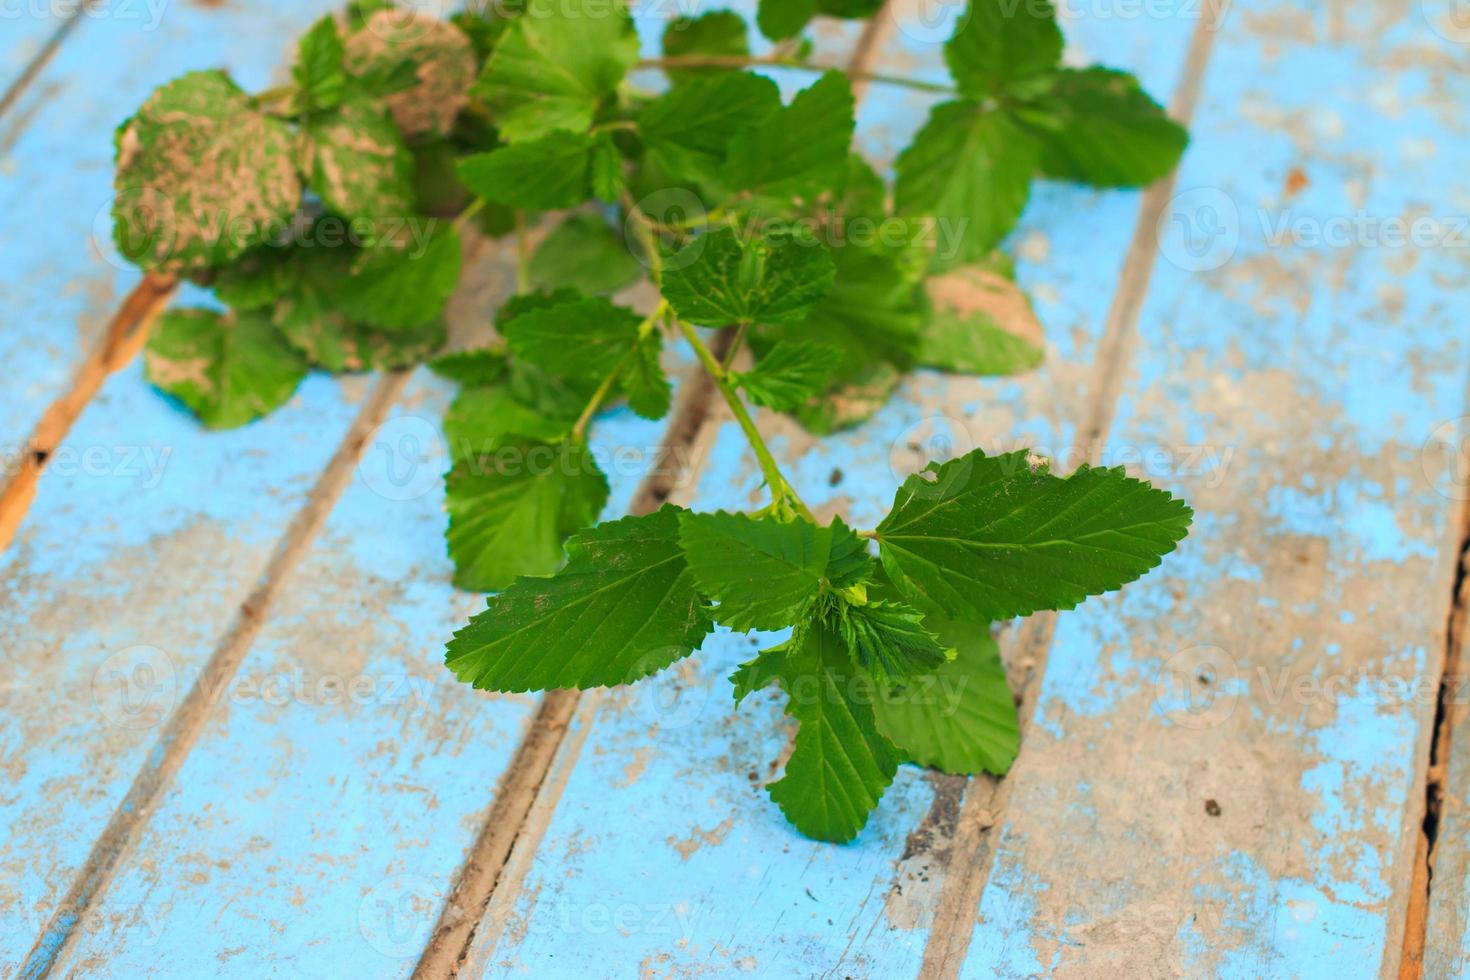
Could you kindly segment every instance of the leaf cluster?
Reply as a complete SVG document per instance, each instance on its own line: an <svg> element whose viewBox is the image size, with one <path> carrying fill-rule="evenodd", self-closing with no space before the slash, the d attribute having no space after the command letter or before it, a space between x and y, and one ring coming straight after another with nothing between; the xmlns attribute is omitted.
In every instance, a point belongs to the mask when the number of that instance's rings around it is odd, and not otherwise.
<svg viewBox="0 0 1470 980"><path fill-rule="evenodd" d="M876 412L911 368L1004 375L1035 367L1042 355L1041 329L1001 247L1038 177L1109 187L1143 185L1170 170L1187 137L1124 71L1061 66L1062 38L1048 0L974 0L944 50L954 84L898 159L892 186L853 150L857 111L850 77L814 63L803 33L814 17L869 18L879 0L764 0L755 26L778 47L753 55L751 25L728 9L672 20L662 36L663 58L640 63L640 43L625 7L602 0L519 0L436 20L385 0L355 0L342 16L323 18L300 39L289 85L250 96L222 72L193 72L159 88L116 133L115 237L119 251L144 269L188 278L213 291L214 305L167 312L146 347L147 377L211 427L242 426L283 404L311 369L348 373L428 364L459 387L445 420L447 543L460 588L498 593L449 646L448 664L465 682L504 692L628 684L690 654L719 626L788 635L732 677L738 699L774 682L801 728L786 775L770 792L800 830L826 840L856 835L903 759L959 772L1004 771L1016 751L1017 725L990 624L1043 609L1064 608L1144 574L1183 535L1189 512L1166 494L1108 469L1052 477L1017 455L955 459L903 484L889 518L869 533L814 519L765 446L748 403L791 415L819 435L857 424ZM772 500L758 514L697 514L677 508L600 524L610 487L587 433L594 418L615 403L655 421L670 412L673 384L665 366L675 342L696 354L751 442ZM446 313L474 237L515 237L518 289L495 316L493 341L446 353ZM764 69L778 65L808 72L811 82L787 98ZM649 306L621 302L643 282L658 296ZM707 331L727 331L728 357L713 356Z"/></svg>

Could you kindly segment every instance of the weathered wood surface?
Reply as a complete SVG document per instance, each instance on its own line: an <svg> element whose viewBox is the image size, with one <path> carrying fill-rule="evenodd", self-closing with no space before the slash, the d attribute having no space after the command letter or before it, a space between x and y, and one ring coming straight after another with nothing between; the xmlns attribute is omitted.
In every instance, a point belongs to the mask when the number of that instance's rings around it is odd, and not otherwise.
<svg viewBox="0 0 1470 980"><path fill-rule="evenodd" d="M1117 595L1004 636L1028 710L1024 752L1008 781L942 779L906 768L856 844L819 846L794 835L762 792L788 739L770 695L733 710L726 674L755 647L749 638L720 634L673 676L581 702L554 754L468 949L467 975L1391 976L1399 963L1456 554L1467 355L1464 301L1470 251L1444 238L1400 247L1369 239L1393 219L1430 216L1445 236L1464 207L1466 79L1452 8L1235 2L1212 33L1202 4L1070 12L1071 56L1132 69L1193 122L1194 144L1175 185L1143 194L1040 187L1012 244L1049 335L1047 366L1015 381L915 377L870 425L820 442L768 418L801 491L820 511L874 523L902 475L942 448L1039 446L1062 460L1119 463L1185 494L1200 514L1192 538L1153 576ZM433 377L308 382L286 410L233 435L205 434L147 388L136 368L111 379L68 439L76 464L47 471L32 515L1 570L0 619L11 627L0 815L0 975L37 974L401 976L412 970L523 742L544 719L534 698L481 698L452 684L440 667L440 641L479 601L449 589L437 479L403 481L407 437L432 434L448 393ZM14 380L0 395L7 432L23 434L66 379L93 326L132 279L86 249L96 211L106 204L108 131L155 83L193 66L224 64L258 87L320 5L171 6L155 37L101 17L80 23L0 119L0 198L34 230L2 222L6 363ZM1467 737L1456 727L1428 926L1427 977L1465 971ZM679 497L701 508L742 506L757 496L758 477L735 428L718 415L700 431ZM875 86L860 111L865 151L884 162L922 120L924 101ZM887 69L936 72L944 26L907 21L875 54ZM614 411L594 427L597 444L650 456L663 429ZM1331 230L1349 223L1347 242L1268 241L1277 228ZM643 470L617 472L610 514L626 511ZM488 258L484 293L461 300L467 322L494 300L497 266ZM839 61L856 33L824 34L824 55Z"/></svg>

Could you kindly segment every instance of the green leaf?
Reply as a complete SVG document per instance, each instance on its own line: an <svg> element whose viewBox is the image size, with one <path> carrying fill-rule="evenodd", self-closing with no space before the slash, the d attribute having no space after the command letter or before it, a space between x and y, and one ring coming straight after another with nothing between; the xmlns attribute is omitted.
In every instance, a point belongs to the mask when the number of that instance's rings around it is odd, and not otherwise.
<svg viewBox="0 0 1470 980"><path fill-rule="evenodd" d="M413 159L397 129L379 102L358 95L343 102L337 110L309 118L303 125L310 174L309 187L330 211L349 219L364 219L376 222L405 221L414 215Z"/></svg>
<svg viewBox="0 0 1470 980"><path fill-rule="evenodd" d="M495 315L496 328L503 328L505 324L522 315L538 310L557 306L584 298L577 290L569 288L539 289L528 293L519 293L508 299Z"/></svg>
<svg viewBox="0 0 1470 980"><path fill-rule="evenodd" d="M317 246L275 250L284 266L284 284L273 311L273 322L290 343L314 363L334 373L399 368L419 363L444 343L447 328L441 316L405 328L385 330L355 321L342 312L339 305L359 251L350 247Z"/></svg>
<svg viewBox="0 0 1470 980"><path fill-rule="evenodd" d="M738 323L780 324L800 320L831 289L836 270L829 249L804 229L764 230L758 239L742 238L731 228L721 228L698 237L668 260L661 283L664 296L682 318L692 323L715 327Z"/></svg>
<svg viewBox="0 0 1470 980"><path fill-rule="evenodd" d="M861 19L871 17L882 9L886 0L818 0L818 12L823 15L847 19Z"/></svg>
<svg viewBox="0 0 1470 980"><path fill-rule="evenodd" d="M406 138L449 134L461 109L468 103L468 93L476 71L475 55L468 37L455 25L426 14L405 10L385 10L374 13L363 28L350 35L346 42L346 67L351 75L372 79L407 77L412 84L387 94L386 103L396 125Z"/></svg>
<svg viewBox="0 0 1470 980"><path fill-rule="evenodd" d="M798 631L784 655L780 680L788 696L787 713L800 724L782 779L768 786L769 794L800 832L819 841L847 842L857 835L894 777L900 757L897 748L878 730L873 711L873 684L853 662L845 643L832 627L820 623Z"/></svg>
<svg viewBox="0 0 1470 980"><path fill-rule="evenodd" d="M599 200L610 203L617 202L626 187L623 159L611 132L598 133L589 155L589 182L593 196Z"/></svg>
<svg viewBox="0 0 1470 980"><path fill-rule="evenodd" d="M811 343L790 343L782 341L778 343L761 358L753 371L734 373L734 381L757 403L778 411L791 412L826 388L831 367L840 355L836 347Z"/></svg>
<svg viewBox="0 0 1470 980"><path fill-rule="evenodd" d="M1059 63L1064 43L1050 0L974 0L945 49L945 59L961 93L979 100L998 94L1011 83L1047 72Z"/></svg>
<svg viewBox="0 0 1470 980"><path fill-rule="evenodd" d="M489 454L518 438L554 443L570 431L573 419L548 414L518 400L507 386L500 385L479 385L464 387L457 395L443 419L444 434L453 463Z"/></svg>
<svg viewBox="0 0 1470 980"><path fill-rule="evenodd" d="M651 420L661 419L668 414L672 403L672 386L661 365L662 340L658 332L651 332L639 339L634 354L626 363L621 379L622 388L628 399L629 406L636 414Z"/></svg>
<svg viewBox="0 0 1470 980"><path fill-rule="evenodd" d="M831 387L822 395L800 407L795 415L806 429L816 435L829 435L858 425L872 417L887 403L903 378L903 373L889 362L877 361L865 366L854 375Z"/></svg>
<svg viewBox="0 0 1470 980"><path fill-rule="evenodd" d="M307 365L274 328L267 317L256 311L227 316L205 309L175 309L162 314L145 348L145 376L150 383L183 402L208 429L226 429L241 426L271 412L289 399L307 372Z"/></svg>
<svg viewBox="0 0 1470 980"><path fill-rule="evenodd" d="M624 361L637 342L643 318L633 311L616 305L601 297L583 297L553 306L532 310L503 324L501 333L516 356L555 375L576 381L600 382Z"/></svg>
<svg viewBox="0 0 1470 980"><path fill-rule="evenodd" d="M506 146L462 160L458 167L460 179L479 197L513 207L540 210L559 210L573 207L589 199L592 193L591 172L593 150L598 142L595 137L558 131L536 139Z"/></svg>
<svg viewBox="0 0 1470 980"><path fill-rule="evenodd" d="M458 11L449 18L452 23L467 35L470 40L477 59L482 62L486 60L505 31L517 16L524 12L524 0L499 0L493 4L488 4L482 9Z"/></svg>
<svg viewBox="0 0 1470 980"><path fill-rule="evenodd" d="M349 322L337 313L310 317L298 315L283 315L278 308L275 321L277 327L290 343L314 365L333 373L358 372L406 368L423 362L445 342L447 330L443 318L436 318L407 330L387 331Z"/></svg>
<svg viewBox="0 0 1470 980"><path fill-rule="evenodd" d="M760 651L755 659L740 665L729 678L733 688L734 700L738 706L749 695L779 681L787 669L786 656L791 645L789 641L776 647Z"/></svg>
<svg viewBox="0 0 1470 980"><path fill-rule="evenodd" d="M410 241L400 248L386 242L365 250L356 263L350 277L342 283L337 297L340 310L354 321L387 330L409 330L441 316L458 283L462 264L461 240L452 226L442 225L423 242Z"/></svg>
<svg viewBox="0 0 1470 980"><path fill-rule="evenodd" d="M840 357L828 363L828 378L843 383L863 372L875 359L883 359L905 369L912 365L918 346L923 305L914 279L893 254L880 251L864 251L849 245L832 251L836 272L833 288L802 322L770 332L773 337L824 344L836 349Z"/></svg>
<svg viewBox="0 0 1470 980"><path fill-rule="evenodd" d="M252 250L219 270L210 284L219 300L233 310L240 311L260 309L271 306L292 288L294 273L292 260L295 256L290 249L267 245Z"/></svg>
<svg viewBox="0 0 1470 980"><path fill-rule="evenodd" d="M816 13L818 0L760 0L757 18L757 23L763 35L772 40L778 41L795 36L807 25Z"/></svg>
<svg viewBox="0 0 1470 980"><path fill-rule="evenodd" d="M726 182L733 190L752 190L769 197L816 197L841 183L846 173L854 125L854 99L847 75L832 69L808 88L797 94L790 106L780 108L761 121L739 132L728 145L728 158L723 171Z"/></svg>
<svg viewBox="0 0 1470 980"><path fill-rule="evenodd" d="M982 375L1010 375L1038 367L1044 358L1042 329L1027 297L1009 277L984 266L968 266L949 274L930 278L926 284L933 311L922 331L918 361L926 366L956 373Z"/></svg>
<svg viewBox="0 0 1470 980"><path fill-rule="evenodd" d="M344 64L344 46L334 18L329 15L320 19L299 41L297 61L292 70L292 75L297 87L297 111L307 114L334 108L342 102L348 79Z"/></svg>
<svg viewBox="0 0 1470 980"><path fill-rule="evenodd" d="M647 104L638 119L639 133L658 168L664 172L707 184L719 183L733 135L762 122L781 110L779 89L773 80L746 72L731 72L702 75L678 86Z"/></svg>
<svg viewBox="0 0 1470 980"><path fill-rule="evenodd" d="M1189 140L1186 129L1168 117L1164 109L1143 91L1132 74L1096 67L1084 70L1063 70L1057 73L1042 103L1050 117L1047 126L1035 128L1041 139L1041 170L1044 176L1103 187L1146 186L1175 168Z"/></svg>
<svg viewBox="0 0 1470 980"><path fill-rule="evenodd" d="M525 13L515 20L496 47L473 91L490 105L502 138L514 142L540 138L557 129L578 133L587 131L602 100L613 94L638 56L638 40L624 6L599 0L530 0Z"/></svg>
<svg viewBox="0 0 1470 980"><path fill-rule="evenodd" d="M873 563L862 540L839 520L826 527L801 519L784 522L771 518L721 512L682 515L680 539L696 581L705 595L718 602L717 620L733 630L778 630L796 623L822 592L856 586L872 571Z"/></svg>
<svg viewBox="0 0 1470 980"><path fill-rule="evenodd" d="M458 351L442 355L429 361L429 367L440 376L466 386L484 386L497 384L505 379L507 372L507 357L504 348L491 347Z"/></svg>
<svg viewBox="0 0 1470 980"><path fill-rule="evenodd" d="M457 171L458 151L456 144L446 139L414 144L410 149L413 165L414 210L419 213L443 218L458 215L470 201L472 196L466 187L460 182Z"/></svg>
<svg viewBox="0 0 1470 980"><path fill-rule="evenodd" d="M1154 568L1186 534L1192 514L1183 502L1117 469L1082 467L1066 479L1054 476L1032 463L1025 451L990 457L978 450L908 478L898 490L893 509L876 530L884 567L900 591L955 617L987 622L1028 615L1042 609L1070 609L1088 597L1116 589Z"/></svg>
<svg viewBox="0 0 1470 980"><path fill-rule="evenodd" d="M988 626L947 620L929 612L924 624L938 633L941 643L956 651L956 657L928 674L884 687L874 704L878 729L899 748L907 760L952 774L1007 773L1019 750L1020 731L1016 706L997 647Z"/></svg>
<svg viewBox="0 0 1470 980"><path fill-rule="evenodd" d="M1038 167L1039 147L1035 137L1003 112L989 110L976 103L961 101L936 105L928 121L898 160L895 205L899 214L932 216L938 223L938 240L950 251L934 255L936 263L943 268L983 259L1014 226L1027 201L1031 179Z"/></svg>
<svg viewBox="0 0 1470 980"><path fill-rule="evenodd" d="M835 615L840 634L859 665L875 678L883 680L902 680L931 672L955 656L925 625L923 615L914 607L902 602L876 601L860 605L847 602L838 602Z"/></svg>
<svg viewBox="0 0 1470 980"><path fill-rule="evenodd" d="M593 214L576 214L567 218L543 240L533 256L530 265L531 283L538 288L572 288L589 295L612 294L642 278L644 268L630 253L622 236L614 232L600 216Z"/></svg>
<svg viewBox="0 0 1470 980"><path fill-rule="evenodd" d="M554 445L530 441L503 444L491 455L461 460L446 478L446 506L449 513L448 547L456 567L455 586L472 591L495 591L509 586L517 576L552 574L562 562L563 542L575 531L594 523L606 502L609 491L608 481L582 444Z"/></svg>
<svg viewBox="0 0 1470 980"><path fill-rule="evenodd" d="M494 598L448 645L446 663L459 679L479 689L510 692L572 688L584 689L629 683L659 671L692 653L714 627L703 600L694 588L677 541L679 509L667 506L652 514L605 523L575 535L567 544L568 564L551 578L522 578Z"/></svg>
<svg viewBox="0 0 1470 980"><path fill-rule="evenodd" d="M670 21L662 36L662 50L665 57L712 56L742 57L749 54L748 26L740 15L730 10L715 10L698 17L681 16ZM706 70L673 68L666 72L675 86L709 75Z"/></svg>
<svg viewBox="0 0 1470 980"><path fill-rule="evenodd" d="M118 252L145 269L185 274L222 266L259 244L293 216L301 200L301 186L295 171L293 135L282 123L255 110L247 96L224 73L191 72L159 88L117 132L113 212Z"/></svg>

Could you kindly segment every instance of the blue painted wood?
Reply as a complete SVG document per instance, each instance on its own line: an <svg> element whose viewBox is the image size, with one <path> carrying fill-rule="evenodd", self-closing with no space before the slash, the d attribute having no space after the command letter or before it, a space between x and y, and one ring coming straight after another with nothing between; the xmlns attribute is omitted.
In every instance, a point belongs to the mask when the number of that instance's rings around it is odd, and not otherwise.
<svg viewBox="0 0 1470 980"><path fill-rule="evenodd" d="M156 746L159 725L189 685L260 576L275 544L356 413L356 406L333 380L310 378L289 405L262 422L234 432L210 434L148 387L136 366L108 381L41 478L36 504L0 571L0 619L8 637L4 723L0 736L7 788L0 803L0 961L17 964L25 957L139 769Z"/></svg>
<svg viewBox="0 0 1470 980"><path fill-rule="evenodd" d="M945 828L925 823L935 796L921 771L905 766L856 843L839 848L796 835L764 793L788 740L779 694L765 693L734 710L728 673L771 640L721 633L676 671L618 694L582 715L548 781L547 810L527 833L541 841L516 857L480 928L466 974L507 976L548 971L553 975L916 976L919 972L942 876ZM1103 321L1138 210L1137 193L1100 194L1054 185L1040 187L1014 239L1021 275L1050 331L1047 365L1035 374L1007 381L916 376L878 417L853 433L816 441L787 421L767 415L760 422L805 499L822 515L841 512L859 526L872 526L885 512L897 483L947 441L959 450L1034 445L1066 455L1085 404ZM1069 26L1073 57L1137 69L1154 92L1167 95L1178 76L1192 22L1084 21ZM763 503L759 472L736 425L727 421L710 428L699 480L688 496L697 509L744 508ZM922 99L874 86L859 115L872 157L889 160L925 117ZM887 70L933 74L947 23L926 31L893 34L878 61Z"/></svg>
<svg viewBox="0 0 1470 980"><path fill-rule="evenodd" d="M1420 21L1346 13L1328 23L1305 7L1261 2L1237 9L1218 45L1182 190L1178 214L1206 234L1223 201L1241 218L1235 255L1213 270L1167 234L1161 260L1105 455L1185 492L1202 513L1192 542L1154 578L1062 618L963 968L973 977L1060 972L1270 976L1388 972L1396 949L1428 710L1327 683L1351 673L1433 675L1449 569L1451 503L1426 482L1421 445L1462 412L1465 347L1448 292L1465 284L1463 253L1425 248L1264 247L1260 219L1406 215L1460 178L1462 88ZM400 436L432 431L447 392L419 376L208 720L200 742L66 953L61 972L88 975L402 975L410 969L535 702L478 697L451 684L438 665L441 638L479 603L448 588L437 483L406 499L387 469ZM774 696L731 710L726 674L756 647L749 638L720 635L674 676L585 703L477 938L467 973L599 976L644 973L917 975L946 869L989 856L945 853L944 802L917 770L905 770L857 844L836 849L796 837L761 791L786 741ZM0 796L0 961L22 957L153 743L150 714L193 677L350 419L363 386L312 379L286 411L234 435L203 435L130 372L111 380L43 481L35 515L1 574L0 618L20 640L0 745L13 791ZM1067 462L1098 381L1098 341L1138 206L1138 196L1044 187L1013 242L1049 335L1048 366L1014 382L917 377L879 418L855 433L819 442L768 418L802 493L822 511L874 523L900 477L946 437L956 448L1038 446ZM1138 69L1157 94L1179 76L1190 20L1085 19L1069 26L1076 57ZM740 507L759 497L757 474L733 425L708 429L695 505ZM48 361L10 340L58 388L79 332L22 274L0 272L0 300L26 312L21 331L61 337ZM862 111L869 152L885 160L923 117L919 103L876 88ZM34 167L102 126L43 129L33 125L25 181L78 221L65 172L48 185ZM1170 686L1208 647L1224 649L1235 672L1209 692ZM659 430L616 411L595 427L599 446L651 446ZM893 37L884 67L935 69L928 37ZM23 432L46 386L0 394ZM1284 678L1336 693L1308 704L1274 695ZM68 45L52 71L80 79L87 60ZM625 510L637 472L623 473L609 514ZM200 18L210 44L250 46ZM97 292L129 282L105 269ZM27 204L5 183L0 203ZM179 15L220 19L231 7Z"/></svg>
<svg viewBox="0 0 1470 980"><path fill-rule="evenodd" d="M0 9L0 30L5 35L0 42L0 95L19 84L21 79L43 57L48 46L53 42L67 18L54 14L49 3L22 0ZM5 125L0 121L0 133Z"/></svg>
<svg viewBox="0 0 1470 980"><path fill-rule="evenodd" d="M399 451L405 439L433 439L451 387L422 372L392 416L369 442L364 462L237 675L221 696L202 736L101 902L82 922L78 940L59 965L64 973L103 964L116 976L138 975L165 961L174 975L255 977L275 971L296 976L402 976L412 969L493 798L494 788L521 739L538 698L481 696L455 681L442 666L443 641L483 604L483 598L454 590L443 540L442 454L411 479ZM592 432L594 452L625 460L612 473L615 490L607 516L621 515L643 472L632 455L656 452L663 428L620 408L601 419Z"/></svg>
<svg viewBox="0 0 1470 980"><path fill-rule="evenodd" d="M5 680L6 723L0 737L8 787L0 806L0 961L18 964L54 911L76 869L154 745L153 714L186 687L258 577L275 542L357 410L334 382L312 378L277 416L240 432L211 437L146 386L136 366L110 380L50 462L30 519L3 561L0 615L12 640ZM8 219L0 225L0 301L7 313L0 349L8 374L0 398L7 453L16 452L47 403L62 390L112 306L138 276L109 264L91 245L94 221L108 207L112 130L154 87L197 61L230 67L247 84L264 85L281 53L280 42L328 4L280 4L216 10L178 6L158 32L141 33L125 19L91 19L81 22L5 121L9 147L0 200ZM116 697L131 682L133 701Z"/></svg>
<svg viewBox="0 0 1470 980"><path fill-rule="evenodd" d="M1467 130L1454 110L1467 96L1465 77L1446 66L1448 47L1413 9L1324 9L1292 1L1233 3L1216 38L1190 153L1162 228L1161 254L1105 453L1184 493L1198 512L1194 532L1175 557L1141 583L1061 617L1026 746L1016 769L962 977L992 978L1058 974L1251 977L1396 977L1456 548L1456 504L1425 445L1463 414L1470 352L1460 291L1470 270L1441 209L1463 192ZM1429 217L1416 241L1394 241L1394 222Z"/></svg>

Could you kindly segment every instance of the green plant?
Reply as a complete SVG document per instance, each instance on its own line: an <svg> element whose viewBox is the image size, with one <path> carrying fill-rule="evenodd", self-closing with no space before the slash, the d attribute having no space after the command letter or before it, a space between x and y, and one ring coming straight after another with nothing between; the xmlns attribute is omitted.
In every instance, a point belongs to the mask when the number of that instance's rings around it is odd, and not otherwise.
<svg viewBox="0 0 1470 980"><path fill-rule="evenodd" d="M1041 348L1011 321L1031 315L998 245L1019 217L1035 176L1117 187L1146 184L1174 166L1187 137L1125 72L1060 67L1062 39L1049 3L977 0L944 51L954 86L869 74L867 79L944 95L897 164L893 190L853 151L854 97L848 74L812 64L807 44L783 40L770 55L751 55L745 21L726 10L669 24L662 58L640 63L631 19L602 0L536 0L439 22L373 1L318 23L302 38L291 84L251 97L220 72L193 72L160 88L117 133L116 231L119 250L146 270L210 285L228 313L189 308L165 314L147 345L147 377L213 427L241 425L281 405L312 366L334 372L403 367L429 359L445 343L444 308L461 275L463 232L517 236L519 293L497 315L499 343L434 357L432 367L461 386L443 424L453 463L445 484L457 585L498 594L448 645L447 666L478 689L521 691L626 685L693 653L718 623L734 630L791 631L732 676L737 699L775 682L800 726L785 775L769 792L801 832L829 841L854 837L904 759L954 772L1005 772L1018 750L1018 722L990 624L1045 609L1064 609L1144 575L1186 534L1191 512L1180 501L1117 470L1085 467L1063 478L1029 455L969 453L905 480L887 517L871 531L816 519L767 447L746 399L828 433L871 416L910 368L1005 374L1036 365ZM692 349L750 442L771 500L756 514L696 513L676 507L596 525L609 493L586 440L595 414L617 398L655 420L671 410L661 348L671 338ZM758 24L772 38L793 38L814 15L872 16L878 2L763 3ZM646 276L661 298L642 314L606 298ZM817 76L787 104L760 69L779 67ZM526 228L549 211L570 211L533 253ZM639 67L667 72L662 94L635 90L627 75Z"/></svg>

